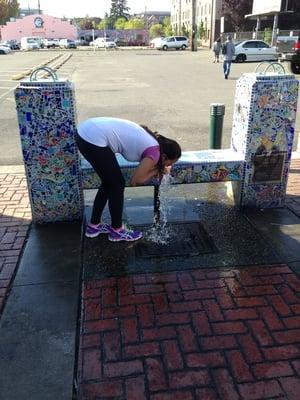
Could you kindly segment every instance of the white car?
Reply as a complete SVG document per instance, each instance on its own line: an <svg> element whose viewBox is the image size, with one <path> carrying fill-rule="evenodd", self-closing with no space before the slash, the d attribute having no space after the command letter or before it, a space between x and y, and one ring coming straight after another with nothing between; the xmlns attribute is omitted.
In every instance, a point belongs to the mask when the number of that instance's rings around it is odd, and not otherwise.
<svg viewBox="0 0 300 400"><path fill-rule="evenodd" d="M160 40L156 40L154 43L154 47L159 50L166 50L173 49L180 50L178 49L185 50L189 45L189 40L187 37L183 36L168 36L170 37L161 38Z"/></svg>
<svg viewBox="0 0 300 400"><path fill-rule="evenodd" d="M165 37L155 37L157 38L153 38L149 43L149 47L152 48L156 48L157 44L161 42L164 38Z"/></svg>
<svg viewBox="0 0 300 400"><path fill-rule="evenodd" d="M108 38L98 38L96 39L90 43L90 47L91 46L98 48L116 48L116 44L112 39Z"/></svg>
<svg viewBox="0 0 300 400"><path fill-rule="evenodd" d="M48 48L52 48L59 47L59 39L43 39L43 47Z"/></svg>
<svg viewBox="0 0 300 400"><path fill-rule="evenodd" d="M235 55L232 60L236 62L255 61L274 61L278 59L277 51L274 47L270 47L266 42L259 40L245 40L238 42L234 43L235 45Z"/></svg>
<svg viewBox="0 0 300 400"><path fill-rule="evenodd" d="M3 55L8 54L12 52L11 48L7 45L1 44L0 42L0 55Z"/></svg>

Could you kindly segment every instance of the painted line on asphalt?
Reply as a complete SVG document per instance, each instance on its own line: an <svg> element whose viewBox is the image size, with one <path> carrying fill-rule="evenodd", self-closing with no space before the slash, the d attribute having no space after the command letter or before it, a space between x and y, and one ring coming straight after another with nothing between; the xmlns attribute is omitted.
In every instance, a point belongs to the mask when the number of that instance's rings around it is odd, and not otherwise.
<svg viewBox="0 0 300 400"><path fill-rule="evenodd" d="M3 94L1 95L0 96L0 100L6 96L14 90L16 90L14 89L18 86L15 86Z"/></svg>

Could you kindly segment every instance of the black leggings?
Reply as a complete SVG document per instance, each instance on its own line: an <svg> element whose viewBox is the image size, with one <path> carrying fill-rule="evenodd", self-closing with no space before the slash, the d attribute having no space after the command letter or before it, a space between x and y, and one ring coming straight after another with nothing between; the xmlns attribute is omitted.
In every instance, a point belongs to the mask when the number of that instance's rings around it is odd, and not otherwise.
<svg viewBox="0 0 300 400"><path fill-rule="evenodd" d="M124 196L125 181L115 155L109 147L101 147L91 144L83 139L77 134L76 137L76 143L81 153L84 157L92 166L100 178L101 180L101 185L97 193L94 201L91 222L93 224L98 224L101 220L102 213L107 202L107 200L111 217L111 224L113 228L118 228L122 226L122 220Z"/></svg>

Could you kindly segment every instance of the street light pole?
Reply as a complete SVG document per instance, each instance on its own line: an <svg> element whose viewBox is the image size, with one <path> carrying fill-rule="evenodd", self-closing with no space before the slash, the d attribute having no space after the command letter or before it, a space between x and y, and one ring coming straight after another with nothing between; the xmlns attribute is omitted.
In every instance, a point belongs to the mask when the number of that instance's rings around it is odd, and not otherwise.
<svg viewBox="0 0 300 400"><path fill-rule="evenodd" d="M197 28L196 25L196 0L192 0L192 26L191 43L191 51L197 51L197 45L196 32Z"/></svg>

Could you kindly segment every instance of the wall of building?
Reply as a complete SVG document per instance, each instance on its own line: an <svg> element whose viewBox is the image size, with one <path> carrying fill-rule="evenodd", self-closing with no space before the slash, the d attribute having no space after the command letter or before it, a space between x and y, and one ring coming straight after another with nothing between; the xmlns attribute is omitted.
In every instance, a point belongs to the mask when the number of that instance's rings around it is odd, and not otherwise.
<svg viewBox="0 0 300 400"><path fill-rule="evenodd" d="M222 0L195 0L195 21L198 29L202 22L204 30L204 36L202 39L202 44L210 46L219 34L220 28L220 20L222 9ZM172 0L171 15L171 23L174 29L180 30L183 24L185 25L186 29L191 30L192 22L192 0Z"/></svg>
<svg viewBox="0 0 300 400"><path fill-rule="evenodd" d="M30 15L11 22L7 22L7 24L0 27L0 34L1 40L15 40L19 41L23 37L28 37L33 36L45 38L66 38L76 40L78 35L77 28L68 21L64 20L47 15Z"/></svg>

